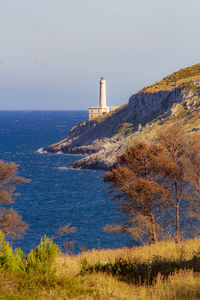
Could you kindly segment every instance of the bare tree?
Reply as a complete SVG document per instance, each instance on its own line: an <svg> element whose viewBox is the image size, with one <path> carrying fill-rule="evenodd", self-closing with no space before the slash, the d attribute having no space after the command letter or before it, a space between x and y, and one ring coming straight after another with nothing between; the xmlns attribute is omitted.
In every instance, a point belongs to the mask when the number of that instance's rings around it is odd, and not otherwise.
<svg viewBox="0 0 200 300"><path fill-rule="evenodd" d="M188 145L188 149L187 154L185 160L185 167L183 177L184 175L184 180L188 183L189 187L186 191L184 197L183 201L186 202L185 204L187 211L185 218L187 222L190 234L199 233L200 219L200 134L193 134L190 138Z"/></svg>
<svg viewBox="0 0 200 300"><path fill-rule="evenodd" d="M117 208L122 212L125 217L120 224L108 225L104 228L109 231L127 233L131 233L134 239L143 242L155 243L158 239L158 235L162 232L166 224L165 213L170 206L169 190L162 184L165 176L176 171L175 165L171 161L164 153L163 147L157 145L153 145L143 142L137 142L130 147L122 156L118 157L119 165L105 174L104 181L111 183L110 192L114 194L113 200L119 201L119 205Z"/></svg>
<svg viewBox="0 0 200 300"><path fill-rule="evenodd" d="M194 134L190 139L190 141L187 153L186 159L187 169L185 169L184 176L185 180L189 181L190 183L194 188L196 193L199 194L200 194L200 134Z"/></svg>
<svg viewBox="0 0 200 300"><path fill-rule="evenodd" d="M15 202L15 198L18 194L16 192L16 185L22 183L27 183L31 181L17 175L17 170L18 166L14 163L6 163L0 160L0 217L0 228L5 234L10 236L13 238L21 236L28 227L28 225L23 221L21 216L19 216L15 210L6 208L6 206L11 204Z"/></svg>
<svg viewBox="0 0 200 300"><path fill-rule="evenodd" d="M189 167L189 165L186 166L186 157L189 150L189 146L187 142L185 132L182 125L178 124L167 126L164 130L160 130L157 135L156 140L159 144L161 144L164 149L166 154L172 162L176 167L176 172L169 174L168 178L165 178L167 183L170 188L172 201L174 202L175 208L176 238L175 238L178 243L180 232L180 202L184 195L186 190L187 182L184 177L185 169Z"/></svg>
<svg viewBox="0 0 200 300"><path fill-rule="evenodd" d="M122 156L118 157L119 165L110 172L106 173L103 181L111 183L110 192L114 194L113 200L118 200L119 204L117 208L123 213L125 217L120 224L108 225L104 229L115 232L131 233L135 239L143 241L146 239L149 243L155 243L161 237L160 233L164 231L165 235L175 236L177 244L181 237L191 237L199 232L200 218L200 135L190 137L186 135L183 126L179 124L175 124L167 127L163 130L159 131L153 144L139 142L132 145Z"/></svg>
<svg viewBox="0 0 200 300"><path fill-rule="evenodd" d="M156 140L165 149L165 153L176 166L176 172L169 174L165 180L165 185L168 185L168 189L170 189L170 195L175 207L175 239L178 244L180 237L185 235L192 236L199 231L200 219L200 148L199 135L194 135L191 137L187 136L182 125L178 123L167 127L163 130L158 132Z"/></svg>

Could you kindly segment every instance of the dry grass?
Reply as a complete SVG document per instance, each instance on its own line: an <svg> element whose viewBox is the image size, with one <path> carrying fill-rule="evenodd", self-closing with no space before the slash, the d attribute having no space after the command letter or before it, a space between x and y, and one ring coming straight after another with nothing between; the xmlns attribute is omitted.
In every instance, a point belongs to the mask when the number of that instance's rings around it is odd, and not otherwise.
<svg viewBox="0 0 200 300"><path fill-rule="evenodd" d="M94 285L96 289L93 294L87 299L108 299L147 300L189 300L200 299L200 279L199 274L195 274L190 270L188 271L180 271L180 272L170 276L167 280L163 280L163 278L159 275L154 285L150 286L143 285L139 285L135 286L120 282L110 276L101 274L94 274L87 277L86 281L89 286Z"/></svg>
<svg viewBox="0 0 200 300"><path fill-rule="evenodd" d="M104 273L97 273L87 274L83 276L78 275L81 269L81 261L87 256L89 264L94 264L100 261L108 261L113 262L120 257L129 260L134 260L138 263L150 263L157 259L175 260L179 259L186 260L192 259L195 255L199 255L200 249L200 238L196 238L180 242L177 246L173 241L162 241L155 245L139 247L103 250L98 250L94 249L77 255L62 255L57 258L54 264L58 273L52 277L46 277L41 274L31 274L27 275L7 272L0 270L0 299L66 299L99 300L167 300L185 300L200 299L200 273L194 273L193 270L181 270L165 278L159 274L152 285L140 284L135 285L126 283L118 280L112 276Z"/></svg>
<svg viewBox="0 0 200 300"><path fill-rule="evenodd" d="M7 299L53 299L57 300L61 299L102 300L167 300L191 300L200 299L200 278L199 274L195 274L191 270L187 271L181 271L170 276L165 281L159 274L155 282L152 286L142 285L129 285L123 282L121 282L111 276L104 274L92 274L82 277L73 278L63 277L63 284L52 286L35 287L27 286L23 289L19 288L16 282L16 288L6 289L7 288L2 289L3 282L1 282L0 295L0 299L4 300Z"/></svg>
<svg viewBox="0 0 200 300"><path fill-rule="evenodd" d="M194 84L195 83L200 80L200 63L196 65L192 66L173 73L162 80L155 83L151 85L149 85L142 89L140 92L147 93L153 93L161 91L170 91L175 88L184 87L188 87L192 89L196 90L196 88Z"/></svg>
<svg viewBox="0 0 200 300"><path fill-rule="evenodd" d="M185 271L187 270L183 270L170 276L167 280L163 280L162 276L158 276L155 284L149 289L151 296L150 300L151 299L155 299L170 300L180 299L184 300L189 299L193 300L196 299L200 299L200 278L199 273L195 273L191 270Z"/></svg>
<svg viewBox="0 0 200 300"><path fill-rule="evenodd" d="M105 274L92 274L85 276L84 284L91 288L94 288L91 295L82 299L122 299L161 300L183 300L200 299L200 276L192 270L182 270L170 276L166 280L159 274L153 285L129 285ZM170 240L160 242L154 245L148 245L141 247L126 248L111 250L112 249L104 250L105 249L99 250L94 249L78 255L71 256L67 255L63 255L57 258L55 264L58 274L68 273L70 276L74 276L80 272L82 260L87 257L89 264L96 264L98 261L103 262L107 261L112 262L119 258L136 261L138 263L149 263L157 259L175 260L182 259L188 260L191 259L200 252L200 238L194 238L175 244L175 242Z"/></svg>
<svg viewBox="0 0 200 300"><path fill-rule="evenodd" d="M70 255L62 255L57 258L55 262L55 266L58 274L67 273L72 276L76 275L80 272L82 265L81 263L86 256L89 264L94 264L98 262L115 262L116 259L122 258L125 260L132 260L139 264L152 262L154 260L160 258L160 259L173 260L182 259L189 260L193 258L196 253L200 252L200 238L188 239L190 240L183 241L177 244L173 241L163 241L153 245L148 245L140 247L127 248L115 249L104 249L100 250L94 249L83 253L78 255L68 256Z"/></svg>

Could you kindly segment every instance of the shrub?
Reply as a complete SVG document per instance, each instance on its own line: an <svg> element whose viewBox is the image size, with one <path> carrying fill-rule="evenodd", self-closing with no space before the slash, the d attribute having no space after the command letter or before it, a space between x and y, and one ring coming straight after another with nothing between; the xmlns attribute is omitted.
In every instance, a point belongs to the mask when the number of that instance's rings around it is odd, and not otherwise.
<svg viewBox="0 0 200 300"><path fill-rule="evenodd" d="M0 230L0 267L12 271L25 271L29 273L33 271L41 273L53 273L52 264L57 255L59 251L59 247L53 243L52 239L48 239L45 235L44 239L41 239L41 242L35 249L31 250L26 258L22 250L18 248L13 251L12 247L10 247L9 242L5 241L4 233Z"/></svg>
<svg viewBox="0 0 200 300"><path fill-rule="evenodd" d="M17 248L14 252L13 249L10 247L9 242L7 242L6 243L4 234L1 230L0 233L0 267L4 268L2 269L7 269L13 271L20 271L25 269L25 265L24 262L25 256L21 249Z"/></svg>
<svg viewBox="0 0 200 300"><path fill-rule="evenodd" d="M127 262L127 261L120 258L113 264L111 263L103 263L99 262L94 265L89 265L86 258L85 257L82 263L82 268L80 274L83 275L94 272L105 272L109 274L111 274L118 277L118 279L128 282L133 282L133 278L136 278L137 274L137 267L135 263L133 262Z"/></svg>
<svg viewBox="0 0 200 300"><path fill-rule="evenodd" d="M52 239L48 239L45 235L44 239L41 239L41 242L35 249L31 250L27 257L27 261L26 270L28 272L36 271L44 273L49 273L53 272L52 268L52 264L54 260L59 252L59 247L54 243L53 243Z"/></svg>

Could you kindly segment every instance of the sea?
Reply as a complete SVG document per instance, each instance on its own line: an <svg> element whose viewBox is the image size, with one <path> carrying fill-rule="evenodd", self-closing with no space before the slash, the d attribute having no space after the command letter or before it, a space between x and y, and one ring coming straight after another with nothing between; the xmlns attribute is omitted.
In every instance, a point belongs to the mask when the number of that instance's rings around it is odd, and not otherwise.
<svg viewBox="0 0 200 300"><path fill-rule="evenodd" d="M18 166L18 174L32 181L28 184L21 184L16 187L19 194L15 199L15 203L9 206L16 210L28 224L29 227L22 239L12 242L13 248L19 247L26 253L37 246L45 235L48 237L53 237L61 226L69 223L76 228L76 232L65 236L60 237L54 240L60 247L61 251L65 251L64 244L73 244L73 249L74 253L78 253L82 249L88 249L117 248L126 246L130 243L123 235L108 233L102 228L107 224L112 224L119 221L122 217L118 211L113 207L116 205L108 191L108 185L103 182L104 171L75 169L66 168L70 163L83 157L79 155L69 155L61 153L57 154L50 154L42 151L42 148L58 141L65 137L70 129L81 122L88 119L88 111L0 111L0 159L6 162L15 162Z"/></svg>

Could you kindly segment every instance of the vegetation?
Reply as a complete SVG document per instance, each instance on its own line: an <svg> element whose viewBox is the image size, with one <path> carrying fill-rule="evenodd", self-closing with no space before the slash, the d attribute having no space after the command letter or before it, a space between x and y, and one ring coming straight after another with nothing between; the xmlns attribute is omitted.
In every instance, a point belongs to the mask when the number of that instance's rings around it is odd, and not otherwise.
<svg viewBox="0 0 200 300"><path fill-rule="evenodd" d="M153 93L161 91L170 91L175 88L188 88L194 91L194 92L198 92L199 91L198 86L198 82L200 78L200 64L196 64L196 65L186 68L182 69L179 71L175 72L169 76L160 81L155 83L156 84L146 86L145 88L140 91L140 92L149 93Z"/></svg>
<svg viewBox="0 0 200 300"><path fill-rule="evenodd" d="M136 142L122 155L118 157L118 165L105 175L104 180L110 183L110 192L114 195L113 200L119 202L117 207L123 214L125 218L116 224L108 225L104 228L108 231L126 233L130 233L135 241L154 243L165 237L175 237L176 242L187 233L191 236L198 233L200 209L199 199L200 193L200 173L199 169L200 157L199 137L187 140L182 126L177 124L158 132L154 143L141 142Z"/></svg>
<svg viewBox="0 0 200 300"><path fill-rule="evenodd" d="M158 179L160 182L163 171L168 172L173 171L173 166L165 156L162 148L156 145L152 145L142 142L137 142L131 147L121 156L118 159L120 165L114 168L111 172L107 172L104 178L105 182L111 182L111 187L110 191L114 194L113 200L119 202L118 209L126 216L120 224L115 224L112 226L107 226L106 230L125 233L131 233L134 239L144 243L144 242L155 243L157 240L158 225L160 231L163 231L163 226L159 221L161 218L161 214L169 206L168 195L168 190L159 183Z"/></svg>
<svg viewBox="0 0 200 300"><path fill-rule="evenodd" d="M4 232L7 235L13 238L20 237L24 232L28 226L17 213L17 212L12 209L7 209L4 205L9 205L14 202L17 195L15 192L16 188L16 184L25 183L31 182L29 180L24 178L17 175L17 168L18 166L14 163L6 163L0 160L0 218L0 230Z"/></svg>
<svg viewBox="0 0 200 300"><path fill-rule="evenodd" d="M78 255L64 255L58 252L55 256L58 247L47 239L41 240L38 251L33 250L35 258L36 264L30 265L29 254L27 257L18 255L20 264L16 258L16 255L5 254L5 256L15 258L15 267L12 265L5 265L6 260L0 259L0 299L103 299L128 299L135 299L139 300L154 299L181 299L200 299L199 287L200 281L200 258L199 254L200 246L200 238L188 240L177 244L173 241L165 241L154 244L141 247L125 248L113 250L93 250L82 253ZM48 269L41 269L41 265L44 261L48 264ZM2 255L2 247L0 252Z"/></svg>

